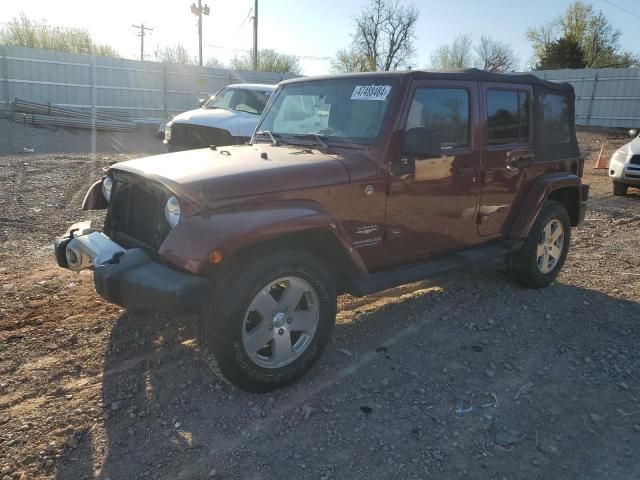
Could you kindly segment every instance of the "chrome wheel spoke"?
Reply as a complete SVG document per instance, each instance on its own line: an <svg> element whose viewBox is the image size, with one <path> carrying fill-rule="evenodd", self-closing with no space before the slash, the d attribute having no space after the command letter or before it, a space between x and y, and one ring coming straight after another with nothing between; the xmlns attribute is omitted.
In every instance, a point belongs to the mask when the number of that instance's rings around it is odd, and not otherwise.
<svg viewBox="0 0 640 480"><path fill-rule="evenodd" d="M550 240L555 243L556 242L560 239L563 234L562 227L559 225L558 225L551 235Z"/></svg>
<svg viewBox="0 0 640 480"><path fill-rule="evenodd" d="M544 241L549 241L552 236L552 222L550 222L545 226L544 233Z"/></svg>
<svg viewBox="0 0 640 480"><path fill-rule="evenodd" d="M305 311L296 311L291 314L292 321L290 325L290 331L299 331L309 333L314 331L317 323L317 313L315 309L311 310Z"/></svg>
<svg viewBox="0 0 640 480"><path fill-rule="evenodd" d="M290 332L283 328L282 334L276 333L273 338L274 340L272 347L272 359L274 363L279 364L287 362L293 354Z"/></svg>
<svg viewBox="0 0 640 480"><path fill-rule="evenodd" d="M552 245L550 251L550 256L557 260L559 259L562 251L561 248L557 247L556 245Z"/></svg>
<svg viewBox="0 0 640 480"><path fill-rule="evenodd" d="M258 312L263 319L267 320L273 318L273 312L277 310L278 304L271 294L268 289L262 289L259 293L253 300L249 309L250 311L253 310Z"/></svg>
<svg viewBox="0 0 640 480"><path fill-rule="evenodd" d="M273 337L273 330L270 328L272 323L270 318L263 320L252 330L245 335L244 343L247 353L254 354L263 349Z"/></svg>
<svg viewBox="0 0 640 480"><path fill-rule="evenodd" d="M540 243L542 244L538 244L537 249L537 256L538 260L545 255L545 248L544 244Z"/></svg>
<svg viewBox="0 0 640 480"><path fill-rule="evenodd" d="M288 307L289 310L294 310L299 304L302 297L305 293L305 286L300 282L292 278L288 283L285 289L280 298L278 303L280 307Z"/></svg>

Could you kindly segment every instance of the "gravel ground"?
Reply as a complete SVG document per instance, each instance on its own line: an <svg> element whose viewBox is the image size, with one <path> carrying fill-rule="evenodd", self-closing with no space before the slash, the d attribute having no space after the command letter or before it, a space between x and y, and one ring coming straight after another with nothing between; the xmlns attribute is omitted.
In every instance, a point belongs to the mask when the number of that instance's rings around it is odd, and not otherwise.
<svg viewBox="0 0 640 480"><path fill-rule="evenodd" d="M499 261L362 299L340 297L338 319L332 342L317 367L295 386L267 395L248 394L234 389L206 369L194 341L194 318L129 313L102 301L94 292L90 274L74 274L54 267L48 243L72 222L88 217L77 208L87 186L98 177L102 167L123 157L107 140L98 155L47 153L12 154L0 144L0 337L0 479L124 479L269 479L273 478L330 479L408 478L471 479L625 479L640 478L640 260L636 253L640 223L640 190L625 198L613 197L606 171L591 170L601 140L607 139L611 150L629 140L622 135L581 130L578 140L587 159L584 180L592 185L592 199L585 224L575 231L568 261L557 282L544 290L524 290L507 280ZM161 146L134 136L112 141L139 147L126 154L162 151ZM55 132L55 141L67 145L68 132Z"/></svg>

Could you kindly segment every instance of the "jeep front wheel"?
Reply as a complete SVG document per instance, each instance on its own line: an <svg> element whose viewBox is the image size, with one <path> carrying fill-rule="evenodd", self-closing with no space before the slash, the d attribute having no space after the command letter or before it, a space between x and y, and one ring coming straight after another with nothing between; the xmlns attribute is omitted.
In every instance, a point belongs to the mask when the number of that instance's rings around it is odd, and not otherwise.
<svg viewBox="0 0 640 480"><path fill-rule="evenodd" d="M328 342L335 319L336 309L335 283L330 273L317 258L303 251L280 251L237 264L233 273L226 274L216 282L216 290L206 311L200 318L199 343L206 356L212 354L226 379L241 389L254 392L265 392L290 384L306 373L317 360Z"/></svg>
<svg viewBox="0 0 640 480"><path fill-rule="evenodd" d="M569 249L571 233L571 227L568 213L564 205L555 201L549 201L545 205L536 220L522 248L518 251L507 256L507 266L514 278L523 285L532 288L540 288L548 285L556 278L565 262Z"/></svg>

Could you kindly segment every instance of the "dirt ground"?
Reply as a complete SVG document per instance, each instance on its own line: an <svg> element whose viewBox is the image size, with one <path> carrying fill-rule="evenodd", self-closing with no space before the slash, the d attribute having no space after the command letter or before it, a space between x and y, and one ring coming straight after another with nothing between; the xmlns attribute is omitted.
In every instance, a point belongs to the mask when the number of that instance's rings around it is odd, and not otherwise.
<svg viewBox="0 0 640 480"><path fill-rule="evenodd" d="M101 216L78 211L84 191L108 163L132 156L163 151L161 143L145 132L102 138L99 154L63 153L78 133L42 131L52 139L33 153L22 153L23 134L7 121L0 121L0 479L260 479L283 478L306 479L627 479L640 478L640 261L637 251L640 225L640 190L631 190L628 198L613 197L606 171L592 169L601 141L607 139L609 153L629 139L621 134L581 130L578 140L586 159L585 182L591 184L591 200L585 223L573 232L572 250L557 283L538 292L518 287L505 276L500 262L468 271L447 274L430 283L417 284L363 299L343 297L332 341L317 367L295 386L267 395L248 394L234 389L206 369L194 340L194 318L133 314L106 303L93 291L91 274L73 274L55 267L49 243L73 222ZM12 145L2 145L7 131L12 131Z"/></svg>

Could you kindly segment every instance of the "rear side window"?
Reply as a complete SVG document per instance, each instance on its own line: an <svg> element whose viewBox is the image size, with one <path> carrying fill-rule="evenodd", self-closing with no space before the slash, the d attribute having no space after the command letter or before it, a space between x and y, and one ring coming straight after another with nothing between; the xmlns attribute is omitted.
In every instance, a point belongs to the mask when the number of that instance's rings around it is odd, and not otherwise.
<svg viewBox="0 0 640 480"><path fill-rule="evenodd" d="M517 143L526 143L529 139L529 96L527 92L508 91L498 90L487 90L487 97L488 127L488 145L497 145Z"/></svg>
<svg viewBox="0 0 640 480"><path fill-rule="evenodd" d="M418 88L415 92L406 124L405 130L420 127L424 127L434 131L436 135L440 137L442 149L460 148L469 146L469 95L467 90L460 88Z"/></svg>
<svg viewBox="0 0 640 480"><path fill-rule="evenodd" d="M542 144L565 143L570 141L571 119L568 97L564 95L550 94L540 94L540 108L541 130L540 136Z"/></svg>

